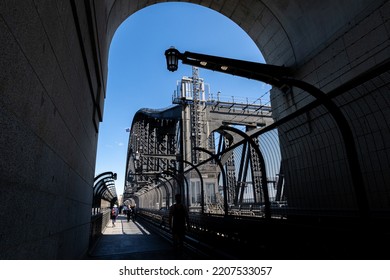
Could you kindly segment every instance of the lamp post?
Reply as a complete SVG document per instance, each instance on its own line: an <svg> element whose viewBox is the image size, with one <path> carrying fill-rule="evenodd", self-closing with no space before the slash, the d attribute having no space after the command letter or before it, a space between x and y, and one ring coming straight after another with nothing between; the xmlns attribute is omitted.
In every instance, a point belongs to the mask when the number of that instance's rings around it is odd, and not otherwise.
<svg viewBox="0 0 390 280"><path fill-rule="evenodd" d="M180 59L185 64L225 73L257 80L279 87L282 87L286 85L283 80L282 77L290 74L291 70L286 67L239 60L196 53L188 52L181 53L173 47L171 47L165 51L167 65L167 69L172 72L176 71L178 68L178 60Z"/></svg>
<svg viewBox="0 0 390 280"><path fill-rule="evenodd" d="M369 213L369 205L363 176L359 161L356 145L352 130L348 122L343 113L330 97L318 88L306 82L291 78L292 70L286 67L240 60L189 52L180 53L176 48L170 47L165 53L168 70L172 72L178 70L178 59L182 60L183 64L186 64L220 72L256 80L272 85L287 93L291 91L292 87L296 87L301 89L309 94L319 101L328 111L335 121L343 140L347 160L355 193L359 213L361 217L368 217Z"/></svg>

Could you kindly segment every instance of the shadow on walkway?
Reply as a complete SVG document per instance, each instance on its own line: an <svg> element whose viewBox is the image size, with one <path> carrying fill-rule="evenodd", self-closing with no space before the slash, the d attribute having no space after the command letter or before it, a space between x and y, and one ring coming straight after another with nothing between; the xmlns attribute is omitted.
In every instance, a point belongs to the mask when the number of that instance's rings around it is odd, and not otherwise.
<svg viewBox="0 0 390 280"><path fill-rule="evenodd" d="M148 230L138 221L134 221L127 222L126 216L122 215L119 215L114 226L112 226L111 221L109 223L94 247L89 253L87 259L106 260L124 260L128 259L143 260L159 260L164 259L168 260L183 259L188 259L185 257L178 258L174 253L171 243L165 239Z"/></svg>

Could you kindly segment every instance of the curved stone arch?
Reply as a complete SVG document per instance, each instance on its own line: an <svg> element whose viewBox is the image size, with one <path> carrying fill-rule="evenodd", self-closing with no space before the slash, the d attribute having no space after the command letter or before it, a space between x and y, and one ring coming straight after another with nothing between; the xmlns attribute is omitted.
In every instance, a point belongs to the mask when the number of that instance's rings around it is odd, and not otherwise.
<svg viewBox="0 0 390 280"><path fill-rule="evenodd" d="M351 27L359 22L366 15L380 8L383 4L384 0L359 0L329 1L314 0L305 2L292 0L288 1L259 0L245 1L234 0L226 1L202 1L188 0L180 2L195 4L211 9L225 16L242 28L254 42L261 52L266 62L272 64L305 69L297 71L294 75L301 77L306 77L312 84L316 84L322 79L312 73L314 68L318 67L316 61L312 61L324 48L338 42ZM128 17L141 10L152 5L175 1L167 0L143 1L113 0L93 4L99 21L98 28L100 47L100 52L102 64L103 76L107 77L107 66L109 46L117 29ZM346 55L347 49L340 49L340 53Z"/></svg>
<svg viewBox="0 0 390 280"><path fill-rule="evenodd" d="M224 1L199 3L196 0L184 1L185 2L200 5L206 8L209 8L227 17L243 29L254 42L263 54L264 58L267 63L290 66L294 66L296 61L293 47L290 39L285 29L282 25L279 19L272 10L276 6L271 3L264 4L265 1L252 1L249 3L244 1L234 0L227 3ZM110 3L104 8L105 14L106 24L104 32L107 35L106 40L103 44L103 57L108 58L108 52L110 43L118 27L130 16L140 10L154 4L164 3L173 1L153 1L152 3L143 1L116 0Z"/></svg>

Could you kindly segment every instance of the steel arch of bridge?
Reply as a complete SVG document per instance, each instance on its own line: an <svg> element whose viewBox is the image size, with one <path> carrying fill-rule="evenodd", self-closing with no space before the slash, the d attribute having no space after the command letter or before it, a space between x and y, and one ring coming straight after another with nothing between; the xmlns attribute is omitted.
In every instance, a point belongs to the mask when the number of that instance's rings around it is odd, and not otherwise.
<svg viewBox="0 0 390 280"><path fill-rule="evenodd" d="M148 150L145 153L145 147L143 147L144 154L138 154L138 158L143 158L164 159L159 164L145 165L142 166L143 170L132 174L137 178L141 178L143 183L137 186L138 192L132 194L142 196L151 191L158 192L160 187L167 188L167 182L169 185L169 197L174 195L175 192L180 192L185 194L185 202L190 206L189 198L190 174L191 170L195 170L200 181L201 198L200 213L210 212L208 204L206 210L204 181L200 169L201 165L207 166L212 160L214 166L219 166L219 175L222 185L223 194L221 196L222 213L226 215L239 213L235 209L242 207L253 208L258 207L263 207L264 209L262 216L270 218L269 203L270 199L268 194L266 166L261 152L256 141L252 139L249 134L228 126L221 126L217 131L235 135L235 144L240 143L242 152L247 154L242 160L238 160L239 164L237 168L233 166L227 167L225 162L221 162L222 158L232 152L229 148L220 148L214 153L206 149L199 147L194 148L207 154L209 158L202 162L195 164L185 160L178 154L179 148L175 148L176 154L164 154ZM244 184L252 184L253 194L258 193L262 193L262 198L248 202L243 201L242 195L246 185ZM229 179L232 184L230 191L235 199L228 199L226 170L234 168L239 170L239 178L235 175ZM259 166L258 172L262 174L261 180L255 184L254 182L248 182L252 176L247 174L254 173L254 166ZM145 140L149 137L147 131L140 131L139 129L134 132L138 135L145 135ZM161 198L159 203L148 203L148 205L161 205ZM174 200L172 199L165 202L167 207ZM157 200L157 196L151 196L149 193L148 198ZM180 164L185 164L189 167L187 168L180 168ZM241 190L241 199L237 194ZM148 128L152 125L147 125L143 126ZM255 156L249 154L254 151ZM130 147L129 151L134 151ZM136 160L136 155L132 157ZM145 160L143 162L153 162ZM161 181L162 177L165 182ZM133 127L137 127L136 123ZM136 185L138 181L134 181Z"/></svg>

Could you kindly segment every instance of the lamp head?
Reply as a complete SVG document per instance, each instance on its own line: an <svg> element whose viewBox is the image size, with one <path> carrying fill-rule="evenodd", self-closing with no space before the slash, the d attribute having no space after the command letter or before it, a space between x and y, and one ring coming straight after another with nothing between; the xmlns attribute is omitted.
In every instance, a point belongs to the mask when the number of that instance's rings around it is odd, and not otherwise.
<svg viewBox="0 0 390 280"><path fill-rule="evenodd" d="M176 71L178 68L178 61L181 54L178 50L173 47L171 47L165 51L166 60L167 64L167 69L172 72Z"/></svg>

